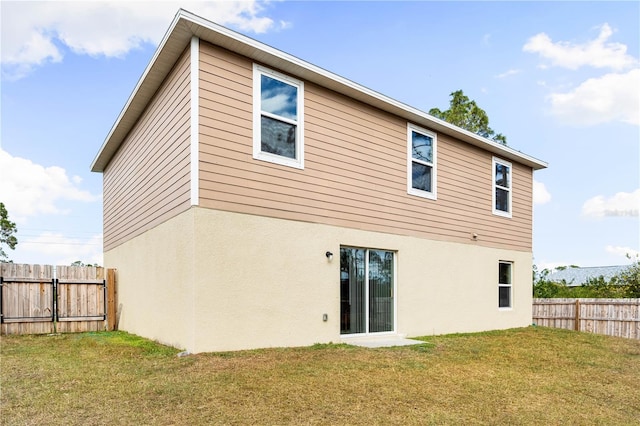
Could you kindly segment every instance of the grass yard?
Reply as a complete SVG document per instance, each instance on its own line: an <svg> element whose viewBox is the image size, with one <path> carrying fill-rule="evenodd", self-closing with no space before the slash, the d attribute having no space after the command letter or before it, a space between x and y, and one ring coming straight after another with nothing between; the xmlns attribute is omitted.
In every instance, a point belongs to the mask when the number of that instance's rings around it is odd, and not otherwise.
<svg viewBox="0 0 640 426"><path fill-rule="evenodd" d="M340 345L318 345L306 348L278 349L176 356L179 351L121 332L113 332L43 336L4 336L1 340L1 423L7 425L73 425L322 424L538 424L584 424L621 425L640 424L640 341L536 327L473 334L424 337L425 344L412 347L369 349Z"/></svg>

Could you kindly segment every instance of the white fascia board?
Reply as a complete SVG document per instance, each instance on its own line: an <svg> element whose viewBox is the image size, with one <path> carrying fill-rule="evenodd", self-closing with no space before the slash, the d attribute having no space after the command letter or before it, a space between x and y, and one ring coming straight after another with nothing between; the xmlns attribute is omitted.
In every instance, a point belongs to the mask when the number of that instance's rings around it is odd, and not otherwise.
<svg viewBox="0 0 640 426"><path fill-rule="evenodd" d="M191 205L195 206L199 205L199 112L199 51L199 38L192 36L190 46L190 167L190 193Z"/></svg>
<svg viewBox="0 0 640 426"><path fill-rule="evenodd" d="M399 116L447 134L453 135L462 140L508 158L538 169L547 168L547 163L525 154L510 147L483 137L434 117L426 113L345 78L260 42L186 11L182 11L183 16L199 26L197 35L206 40L252 59L293 74L297 77L315 83Z"/></svg>
<svg viewBox="0 0 640 426"><path fill-rule="evenodd" d="M92 166L92 171L103 171L115 149L110 154L106 148L113 137L117 146L133 124L123 122L140 88L144 86L145 80L152 72L161 55L165 56L166 45L182 43L182 50L193 35L194 36L268 66L291 74L300 79L313 82L319 85L408 120L414 124L429 128L447 134L510 160L529 166L536 170L546 168L547 163L513 149L460 128L347 79L298 58L181 9L177 14L164 39L139 82L95 160ZM113 130L124 124L127 131L120 136ZM188 30L190 34L180 34L179 29ZM135 120L140 115L132 111ZM143 95L139 101L149 100ZM170 67L164 71L164 76L171 69ZM166 67L161 67L160 74ZM150 86L157 88L153 82Z"/></svg>

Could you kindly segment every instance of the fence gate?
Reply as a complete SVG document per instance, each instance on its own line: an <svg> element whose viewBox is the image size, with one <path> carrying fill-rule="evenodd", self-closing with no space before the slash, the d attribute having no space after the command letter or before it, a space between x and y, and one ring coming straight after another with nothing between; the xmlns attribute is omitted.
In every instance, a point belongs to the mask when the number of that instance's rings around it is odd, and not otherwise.
<svg viewBox="0 0 640 426"><path fill-rule="evenodd" d="M2 263L0 274L0 303L2 327L2 334L41 334L54 332L55 281L53 275L53 267L49 265L28 265L8 263Z"/></svg>
<svg viewBox="0 0 640 426"><path fill-rule="evenodd" d="M97 331L105 329L106 311L106 284L103 267L85 267L57 266L56 271L56 310L57 332L66 332Z"/></svg>
<svg viewBox="0 0 640 426"><path fill-rule="evenodd" d="M109 330L115 329L115 271L98 267L59 266L55 267L49 265L30 265L2 263L0 273L0 321L2 334L38 334L58 332L75 332Z"/></svg>

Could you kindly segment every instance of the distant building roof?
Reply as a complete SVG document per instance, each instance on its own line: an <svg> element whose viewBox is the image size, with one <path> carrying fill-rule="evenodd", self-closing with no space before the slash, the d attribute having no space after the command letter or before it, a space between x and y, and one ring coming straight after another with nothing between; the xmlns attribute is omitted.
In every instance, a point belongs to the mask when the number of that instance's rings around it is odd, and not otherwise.
<svg viewBox="0 0 640 426"><path fill-rule="evenodd" d="M591 267L573 267L569 266L562 270L556 270L552 273L548 275L547 279L551 281L558 282L564 280L568 286L580 286L586 283L588 279L602 277L608 281L614 276L624 271L630 267L630 265L619 265L615 266Z"/></svg>

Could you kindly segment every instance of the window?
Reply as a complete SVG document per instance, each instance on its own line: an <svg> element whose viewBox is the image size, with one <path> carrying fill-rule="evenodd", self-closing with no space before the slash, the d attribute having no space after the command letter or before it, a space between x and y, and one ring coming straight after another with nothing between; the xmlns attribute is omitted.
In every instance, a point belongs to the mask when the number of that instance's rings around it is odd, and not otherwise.
<svg viewBox="0 0 640 426"><path fill-rule="evenodd" d="M511 163L500 160L494 157L492 162L493 166L493 213L497 215L508 217L512 217L511 176Z"/></svg>
<svg viewBox="0 0 640 426"><path fill-rule="evenodd" d="M253 83L254 122L253 149L253 158L303 169L303 82L254 64Z"/></svg>
<svg viewBox="0 0 640 426"><path fill-rule="evenodd" d="M435 134L410 124L408 124L408 193L414 195L432 199L436 199L436 152L437 138Z"/></svg>
<svg viewBox="0 0 640 426"><path fill-rule="evenodd" d="M512 262L503 262L499 262L498 296L498 308L512 308Z"/></svg>

